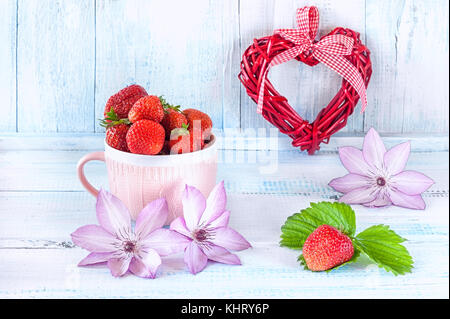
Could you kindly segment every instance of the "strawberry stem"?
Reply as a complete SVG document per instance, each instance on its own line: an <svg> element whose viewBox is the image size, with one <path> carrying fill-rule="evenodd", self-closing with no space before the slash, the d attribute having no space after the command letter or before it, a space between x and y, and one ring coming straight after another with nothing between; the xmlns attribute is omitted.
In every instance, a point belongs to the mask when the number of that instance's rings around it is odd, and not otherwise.
<svg viewBox="0 0 450 319"><path fill-rule="evenodd" d="M159 98L163 107L165 113L167 113L167 110L170 109L171 109L177 112L181 113L181 109L180 111L181 106L179 105L174 106L166 101L163 96L159 96Z"/></svg>
<svg viewBox="0 0 450 319"><path fill-rule="evenodd" d="M123 124L129 125L132 123L127 119L129 118L122 118L121 120L114 110L112 106L110 110L110 111L106 113L106 115L104 119L99 119L100 121L100 126L107 128L109 128L116 125Z"/></svg>

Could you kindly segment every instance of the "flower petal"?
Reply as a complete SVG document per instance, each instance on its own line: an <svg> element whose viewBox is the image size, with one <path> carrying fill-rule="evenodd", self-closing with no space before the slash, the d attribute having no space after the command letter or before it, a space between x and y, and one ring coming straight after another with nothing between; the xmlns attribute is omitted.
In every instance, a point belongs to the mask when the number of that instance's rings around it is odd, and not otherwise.
<svg viewBox="0 0 450 319"><path fill-rule="evenodd" d="M392 205L392 201L387 197L378 195L374 200L368 203L363 204L364 206L369 207L382 207Z"/></svg>
<svg viewBox="0 0 450 319"><path fill-rule="evenodd" d="M364 139L363 146L363 155L366 162L370 165L378 169L382 169L384 162L384 156L386 152L386 149L379 135L375 129L371 128L366 135Z"/></svg>
<svg viewBox="0 0 450 319"><path fill-rule="evenodd" d="M77 229L75 232L71 234L72 240L76 245L82 248L92 252L112 252L117 250L114 244L116 240L112 235L101 227L97 225L86 225Z"/></svg>
<svg viewBox="0 0 450 319"><path fill-rule="evenodd" d="M116 234L120 230L127 229L131 229L131 225L130 214L127 208L122 201L115 196L111 193L103 189L101 189L98 194L97 198L96 207L96 212L99 223L105 230L112 234Z"/></svg>
<svg viewBox="0 0 450 319"><path fill-rule="evenodd" d="M196 188L192 186L186 185L186 187L182 197L183 213L187 228L192 231L196 228L202 215L205 210L206 206L206 201L204 195Z"/></svg>
<svg viewBox="0 0 450 319"><path fill-rule="evenodd" d="M207 199L206 208L202 215L200 220L200 224L204 224L206 225L220 216L224 212L226 208L226 204L227 200L226 193L224 186L224 182L222 181L213 188Z"/></svg>
<svg viewBox="0 0 450 319"><path fill-rule="evenodd" d="M408 195L398 191L393 191L389 193L390 198L392 201L394 205L406 208L421 210L425 209L426 205L421 196L422 195Z"/></svg>
<svg viewBox="0 0 450 319"><path fill-rule="evenodd" d="M370 183L370 181L368 177L356 174L351 173L342 177L336 178L331 181L328 185L335 189L337 191L343 193L347 193L357 188L368 187L369 187Z"/></svg>
<svg viewBox="0 0 450 319"><path fill-rule="evenodd" d="M214 230L215 235L211 242L214 244L226 248L226 249L240 251L251 247L250 243L241 235L233 229L226 227L222 227Z"/></svg>
<svg viewBox="0 0 450 319"><path fill-rule="evenodd" d="M347 146L349 147L343 147L339 148L339 153L340 159L344 167L351 173L367 176L371 170L369 166L364 159L362 152L358 148Z"/></svg>
<svg viewBox="0 0 450 319"><path fill-rule="evenodd" d="M238 256L229 252L228 250L222 247L215 245L210 245L207 250L206 248L204 251L208 259L218 262L226 264L237 265L241 265L241 262Z"/></svg>
<svg viewBox="0 0 450 319"><path fill-rule="evenodd" d="M208 224L212 228L224 227L227 227L229 222L230 212L228 211L224 211L220 216Z"/></svg>
<svg viewBox="0 0 450 319"><path fill-rule="evenodd" d="M131 272L137 276L145 278L155 278L158 269L162 262L160 256L154 249L149 249L144 252L142 249L139 254L141 258L135 257L132 258L129 268Z"/></svg>
<svg viewBox="0 0 450 319"><path fill-rule="evenodd" d="M390 182L391 186L395 188L401 192L407 195L416 195L420 194L425 191L435 183L432 179L421 173L416 171L407 170L400 173L396 175L391 177Z"/></svg>
<svg viewBox="0 0 450 319"><path fill-rule="evenodd" d="M95 253L93 252L88 255L82 260L78 263L78 266L86 266L101 263L108 261L113 255L112 253Z"/></svg>
<svg viewBox="0 0 450 319"><path fill-rule="evenodd" d="M179 217L172 221L172 222L170 225L170 229L177 232L190 238L192 238L191 231L188 230L184 219L183 217Z"/></svg>
<svg viewBox="0 0 450 319"><path fill-rule="evenodd" d="M405 167L409 157L411 147L410 146L410 142L406 142L395 146L385 153L384 158L384 164L390 175L394 175L400 173Z"/></svg>
<svg viewBox="0 0 450 319"><path fill-rule="evenodd" d="M361 204L368 203L374 200L377 196L377 190L373 188L369 187L371 188L359 188L351 191L346 194L339 199L339 202L343 202L347 204Z"/></svg>
<svg viewBox="0 0 450 319"><path fill-rule="evenodd" d="M195 242L191 242L187 247L185 251L184 260L189 270L192 274L196 274L201 271L206 267L208 258Z"/></svg>
<svg viewBox="0 0 450 319"><path fill-rule="evenodd" d="M142 210L139 214L136 220L135 229L136 235L142 239L144 239L152 232L157 229L161 228L165 223L167 219L168 213L168 207L166 199L161 198L153 201L147 204Z"/></svg>
<svg viewBox="0 0 450 319"><path fill-rule="evenodd" d="M115 277L119 277L125 274L128 270L130 263L131 258L111 258L113 259L109 259L107 264L110 270L112 275Z"/></svg>
<svg viewBox="0 0 450 319"><path fill-rule="evenodd" d="M147 238L141 242L144 247L150 248L154 250L161 256L165 256L176 253L184 251L185 247L192 241L185 236L178 233L179 232L172 231L168 229L157 229L147 236Z"/></svg>

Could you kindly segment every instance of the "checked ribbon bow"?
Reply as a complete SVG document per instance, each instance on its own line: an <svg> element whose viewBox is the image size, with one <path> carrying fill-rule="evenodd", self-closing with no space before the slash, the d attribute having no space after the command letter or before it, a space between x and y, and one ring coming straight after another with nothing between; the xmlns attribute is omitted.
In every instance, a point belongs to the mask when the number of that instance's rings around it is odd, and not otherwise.
<svg viewBox="0 0 450 319"><path fill-rule="evenodd" d="M285 39L295 44L295 46L275 56L270 63L264 73L263 79L266 78L270 67L286 62L296 57L303 52L307 51L311 51L313 56L319 61L323 63L336 72L352 85L362 100L362 111L363 113L367 105L366 88L364 82L360 74L354 65L349 62L344 56L351 55L354 43L353 38L338 34L326 36L318 42L314 42L318 30L319 22L319 12L316 6L309 6L297 10L297 18L298 29L281 29L275 30L275 34L279 35ZM264 97L264 81L261 81L258 97L258 113L262 113Z"/></svg>

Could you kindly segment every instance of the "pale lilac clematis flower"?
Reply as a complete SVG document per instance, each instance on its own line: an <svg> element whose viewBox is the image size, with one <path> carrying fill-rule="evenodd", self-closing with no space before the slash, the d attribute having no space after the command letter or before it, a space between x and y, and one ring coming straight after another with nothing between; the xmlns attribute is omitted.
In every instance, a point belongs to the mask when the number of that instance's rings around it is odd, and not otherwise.
<svg viewBox="0 0 450 319"><path fill-rule="evenodd" d="M349 204L361 204L371 207L378 207L394 205L412 209L425 209L426 205L421 196L421 193L428 189L435 182L431 179L418 171L404 170L410 153L410 142L406 142L395 146L387 151L378 133L372 127L368 132L364 139L362 151L353 147L343 147L339 149L339 155L342 163L350 174L332 180L329 184L334 189L344 194L339 201Z"/></svg>
<svg viewBox="0 0 450 319"><path fill-rule="evenodd" d="M130 214L126 206L115 196L104 190L100 190L97 199L96 209L99 225L87 225L79 228L71 234L73 242L77 245L91 252L88 256L80 262L78 266L83 266L106 262L113 276L122 276L129 270L137 276L147 278L155 278L157 270L161 263L160 257L183 251L189 241L184 237L175 232L162 228L168 216L168 209L166 200L162 198L149 203L139 214L137 218L134 231L131 226Z"/></svg>
<svg viewBox="0 0 450 319"><path fill-rule="evenodd" d="M228 227L230 212L226 210L226 192L225 191L223 181L214 187L207 200L197 188L187 185L182 197L183 213L183 217L176 218L171 224L169 228L185 236L190 241L185 250L184 260L190 272L195 274L203 270L206 267L208 259L214 261L227 264L240 265L241 261L236 255L229 252L229 250L239 251L251 247L250 243L241 235L234 230Z"/></svg>

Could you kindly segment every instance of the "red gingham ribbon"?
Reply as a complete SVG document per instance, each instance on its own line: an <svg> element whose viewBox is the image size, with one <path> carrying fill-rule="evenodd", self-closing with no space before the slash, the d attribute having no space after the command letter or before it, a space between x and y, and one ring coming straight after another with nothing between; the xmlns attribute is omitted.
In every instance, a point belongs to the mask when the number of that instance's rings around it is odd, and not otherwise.
<svg viewBox="0 0 450 319"><path fill-rule="evenodd" d="M363 113L367 105L366 88L364 82L356 67L343 57L352 53L354 42L352 38L342 35L332 35L324 37L321 41L314 43L319 24L319 12L316 6L306 7L297 9L297 22L299 29L281 29L275 30L275 34L278 34L285 39L294 43L295 46L274 57L263 74L263 79L266 78L270 67L286 62L294 58L303 52L311 50L313 56L319 61L323 63L336 72L349 82L359 95L362 101L362 111ZM264 95L264 80L261 82L258 97L258 105L257 112L262 114Z"/></svg>

